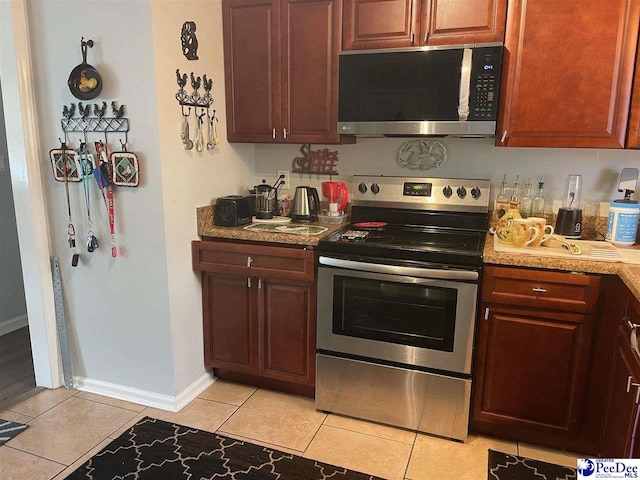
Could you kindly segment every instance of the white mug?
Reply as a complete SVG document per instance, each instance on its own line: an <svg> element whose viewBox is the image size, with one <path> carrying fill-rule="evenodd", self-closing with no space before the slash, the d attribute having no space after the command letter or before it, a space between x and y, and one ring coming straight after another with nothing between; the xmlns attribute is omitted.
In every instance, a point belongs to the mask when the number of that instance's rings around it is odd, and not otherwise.
<svg viewBox="0 0 640 480"><path fill-rule="evenodd" d="M532 226L538 229L539 231L531 245L534 246L539 246L551 236L554 232L553 226L545 224L547 219L539 217L530 217L527 219L532 221ZM549 230L548 234L545 230Z"/></svg>

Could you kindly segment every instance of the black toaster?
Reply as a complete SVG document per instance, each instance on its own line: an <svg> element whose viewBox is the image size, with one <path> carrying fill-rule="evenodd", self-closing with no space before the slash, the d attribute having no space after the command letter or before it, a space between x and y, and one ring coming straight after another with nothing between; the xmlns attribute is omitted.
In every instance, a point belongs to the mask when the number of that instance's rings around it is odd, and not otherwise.
<svg viewBox="0 0 640 480"><path fill-rule="evenodd" d="M232 195L218 198L215 205L214 216L214 224L218 226L234 227L244 225L251 223L253 210L252 205L252 199L250 196Z"/></svg>

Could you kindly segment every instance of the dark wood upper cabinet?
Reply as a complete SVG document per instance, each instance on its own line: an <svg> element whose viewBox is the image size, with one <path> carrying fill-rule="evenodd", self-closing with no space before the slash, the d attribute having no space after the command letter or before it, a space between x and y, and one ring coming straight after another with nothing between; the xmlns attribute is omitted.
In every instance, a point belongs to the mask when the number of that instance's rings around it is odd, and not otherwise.
<svg viewBox="0 0 640 480"><path fill-rule="evenodd" d="M281 91L280 46L280 4L278 0L233 0L222 2L224 41L224 52L226 87L227 137L230 142L272 142L274 129L279 129L281 121L280 95Z"/></svg>
<svg viewBox="0 0 640 480"><path fill-rule="evenodd" d="M337 132L338 110L338 60L342 27L342 0L224 0L222 4L227 116L227 138L231 142L278 143L323 143L328 144L353 143L356 138L339 136Z"/></svg>
<svg viewBox="0 0 640 480"><path fill-rule="evenodd" d="M343 50L357 50L407 47L425 45L448 45L474 43L502 42L504 38L507 0L344 0Z"/></svg>
<svg viewBox="0 0 640 480"><path fill-rule="evenodd" d="M282 111L283 135L288 143L340 143L341 139L337 132L338 104L338 56L340 51L342 18L339 0L290 0L282 3L282 57L283 61L282 78Z"/></svg>
<svg viewBox="0 0 640 480"><path fill-rule="evenodd" d="M500 101L501 105L496 136L497 145L510 146L624 148L626 136L640 18L640 2L636 0L567 0L560 2L553 0L513 0L509 2Z"/></svg>
<svg viewBox="0 0 640 480"><path fill-rule="evenodd" d="M505 31L507 0L423 0L420 39L420 45L441 45L475 43L503 42Z"/></svg>
<svg viewBox="0 0 640 480"><path fill-rule="evenodd" d="M631 107L629 118L629 124L627 140L627 148L640 149L640 49L639 47L636 63L636 69L635 73Z"/></svg>
<svg viewBox="0 0 640 480"><path fill-rule="evenodd" d="M357 50L387 48L398 48L414 46L415 36L419 30L419 16L420 0L345 0L344 7L343 50Z"/></svg>

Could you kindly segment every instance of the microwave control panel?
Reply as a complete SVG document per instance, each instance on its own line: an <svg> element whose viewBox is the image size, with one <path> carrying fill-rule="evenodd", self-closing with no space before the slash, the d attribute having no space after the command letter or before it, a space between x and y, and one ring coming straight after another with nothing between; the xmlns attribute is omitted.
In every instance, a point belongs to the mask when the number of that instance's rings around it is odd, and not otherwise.
<svg viewBox="0 0 640 480"><path fill-rule="evenodd" d="M470 96L470 111L469 119L483 121L496 121L497 117L501 66L502 48L488 47L474 49L473 56Z"/></svg>

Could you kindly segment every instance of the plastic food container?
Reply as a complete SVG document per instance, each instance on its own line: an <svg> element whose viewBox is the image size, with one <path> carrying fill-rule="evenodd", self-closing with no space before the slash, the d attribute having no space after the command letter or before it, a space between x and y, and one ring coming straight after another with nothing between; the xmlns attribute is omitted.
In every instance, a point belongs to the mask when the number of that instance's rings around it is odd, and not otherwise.
<svg viewBox="0 0 640 480"><path fill-rule="evenodd" d="M640 207L637 201L625 200L615 200L610 203L609 215L606 236L606 240L615 245L624 246L629 246L634 245L636 238L638 224L640 212Z"/></svg>
<svg viewBox="0 0 640 480"><path fill-rule="evenodd" d="M343 214L338 216L334 215L330 215L325 211L318 213L318 222L321 224L339 224L344 222L348 220L349 216L348 214Z"/></svg>

